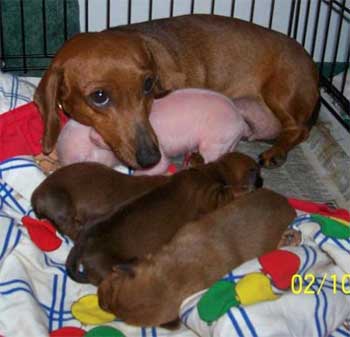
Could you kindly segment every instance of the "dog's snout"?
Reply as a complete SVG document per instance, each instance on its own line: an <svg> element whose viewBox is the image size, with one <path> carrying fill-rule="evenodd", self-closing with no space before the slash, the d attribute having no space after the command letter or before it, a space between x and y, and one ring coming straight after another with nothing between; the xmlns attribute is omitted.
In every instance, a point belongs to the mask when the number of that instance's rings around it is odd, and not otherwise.
<svg viewBox="0 0 350 337"><path fill-rule="evenodd" d="M142 147L137 151L136 156L137 163L143 168L147 168L153 166L158 163L161 157L161 155L159 149L154 147L150 149L144 146L140 146Z"/></svg>
<svg viewBox="0 0 350 337"><path fill-rule="evenodd" d="M89 280L86 272L85 272L83 264L81 263L81 259L78 253L78 251L77 247L73 247L70 252L67 258L66 263L66 270L69 277L73 280L79 283L89 283Z"/></svg>
<svg viewBox="0 0 350 337"><path fill-rule="evenodd" d="M258 169L251 169L249 175L249 181L250 185L255 187L257 190L257 188L261 188L263 185L263 178L261 177L260 170Z"/></svg>
<svg viewBox="0 0 350 337"><path fill-rule="evenodd" d="M137 133L137 143L136 160L138 164L143 168L147 168L153 166L159 162L161 158L161 154L158 145L152 139L150 134L146 130L142 128L138 128Z"/></svg>
<svg viewBox="0 0 350 337"><path fill-rule="evenodd" d="M259 175L261 174L258 174L255 181L255 187L257 188L261 188L263 185L263 178Z"/></svg>

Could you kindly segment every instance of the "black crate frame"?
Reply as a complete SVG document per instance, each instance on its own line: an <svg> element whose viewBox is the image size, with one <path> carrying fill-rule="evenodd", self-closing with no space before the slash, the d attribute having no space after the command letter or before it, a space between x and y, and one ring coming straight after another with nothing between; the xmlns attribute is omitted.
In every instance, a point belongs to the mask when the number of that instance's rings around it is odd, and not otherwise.
<svg viewBox="0 0 350 337"><path fill-rule="evenodd" d="M323 33L321 60L319 64L322 91L321 100L323 104L345 129L350 133L350 125L344 120L350 118L350 103L348 98L344 94L344 89L348 74L350 57L350 38L347 47L347 54L344 64L344 71L341 82L340 88L335 86L333 82L337 60L340 36L342 32L342 26L345 19L349 20L350 14L350 9L346 4L346 0L317 0L316 11L316 17L312 29L312 44L310 52L311 56L314 57L316 41L320 34ZM4 48L3 23L4 18L0 15L0 55L2 70L23 74L25 75L29 71L42 71L46 70L47 66L28 66L28 60L35 58L40 59L52 58L54 54L48 52L47 47L47 40L46 36L47 24L45 9L45 4L46 0L42 0L43 43L43 53L37 54L33 54L27 53L24 41L26 40L26 33L24 29L24 22L26 19L24 11L24 0L20 0L21 42L22 47L20 54L14 55L7 52ZM304 0L306 4L305 14L302 23L300 14L301 4L301 0L290 0L290 9L289 13L287 35L298 40L305 47L306 37L310 31L309 24L311 0ZM335 13L341 16L338 22L336 41L329 73L326 77L322 71L324 67L326 51L329 44L329 26L332 14ZM321 5L327 5L327 24L324 32L319 32L319 17ZM89 0L84 0L84 31L90 31L89 21L90 7ZM64 40L68 40L67 17L67 0L63 0L63 17L64 23L63 32ZM111 0L105 0L106 13L105 28L111 28ZM273 25L275 6L276 0L270 0L269 17L267 27L271 29ZM257 0L246 1L249 8L249 21L254 22L255 9ZM127 5L127 24L132 23L132 16L133 0L128 0ZM148 0L148 20L152 20L154 5L153 0ZM6 60L15 59L21 61L21 66L13 67L6 65ZM168 17L174 16L174 10L177 0L170 0ZM236 0L227 0L230 4L230 16L235 17ZM215 14L216 0L211 0L209 13ZM196 0L191 0L189 14L193 14L195 11ZM1 8L3 0L0 0L0 13L2 12ZM327 97L331 96L332 104ZM343 110L341 115L338 110Z"/></svg>

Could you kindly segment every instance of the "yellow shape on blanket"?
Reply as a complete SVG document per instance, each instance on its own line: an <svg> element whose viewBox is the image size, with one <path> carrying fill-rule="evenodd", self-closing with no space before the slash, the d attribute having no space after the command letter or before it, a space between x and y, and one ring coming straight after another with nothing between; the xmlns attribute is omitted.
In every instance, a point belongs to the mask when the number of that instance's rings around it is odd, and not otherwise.
<svg viewBox="0 0 350 337"><path fill-rule="evenodd" d="M270 280L267 276L260 272L256 272L245 275L236 285L236 292L240 302L243 305L248 305L253 304L264 301L273 300L277 299L279 297L273 293L271 285Z"/></svg>
<svg viewBox="0 0 350 337"><path fill-rule="evenodd" d="M342 219L330 216L329 218L330 218L348 227L350 227L350 222L348 222Z"/></svg>
<svg viewBox="0 0 350 337"><path fill-rule="evenodd" d="M113 321L116 317L112 314L101 309L98 304L98 298L96 294L90 294L80 298L79 300L73 303L71 307L72 315L79 321L84 324L94 325L101 324Z"/></svg>

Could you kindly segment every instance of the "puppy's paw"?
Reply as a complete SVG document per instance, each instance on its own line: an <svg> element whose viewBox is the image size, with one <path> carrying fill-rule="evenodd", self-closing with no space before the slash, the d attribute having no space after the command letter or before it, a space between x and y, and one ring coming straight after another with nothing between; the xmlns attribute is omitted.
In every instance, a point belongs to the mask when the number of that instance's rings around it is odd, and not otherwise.
<svg viewBox="0 0 350 337"><path fill-rule="evenodd" d="M190 167L196 167L204 164L205 162L203 157L202 156L199 152L194 152L190 154L189 154L185 160L185 166Z"/></svg>
<svg viewBox="0 0 350 337"><path fill-rule="evenodd" d="M301 232L293 229L287 229L283 234L278 244L278 248L284 247L287 246L299 246L302 240Z"/></svg>
<svg viewBox="0 0 350 337"><path fill-rule="evenodd" d="M270 149L266 151L259 155L259 165L262 167L269 169L277 168L283 165L285 162L287 158L287 153L282 149L278 147L271 147Z"/></svg>

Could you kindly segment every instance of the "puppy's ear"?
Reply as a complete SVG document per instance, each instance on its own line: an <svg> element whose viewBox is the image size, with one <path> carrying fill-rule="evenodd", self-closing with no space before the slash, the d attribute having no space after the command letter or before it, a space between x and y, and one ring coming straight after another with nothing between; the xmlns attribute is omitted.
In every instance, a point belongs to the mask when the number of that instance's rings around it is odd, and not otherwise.
<svg viewBox="0 0 350 337"><path fill-rule="evenodd" d="M184 87L186 82L186 76L181 71L181 69L174 56L161 42L153 38L146 35L141 35L146 50L151 58L158 81L155 90L155 98L159 98L163 97L168 93L174 90Z"/></svg>
<svg viewBox="0 0 350 337"><path fill-rule="evenodd" d="M58 115L58 99L59 91L63 76L62 75L62 69L56 66L53 62L42 78L36 91L34 97L34 102L36 103L43 118L44 124L44 134L42 142L44 155L51 153L57 140L60 129L60 121Z"/></svg>

